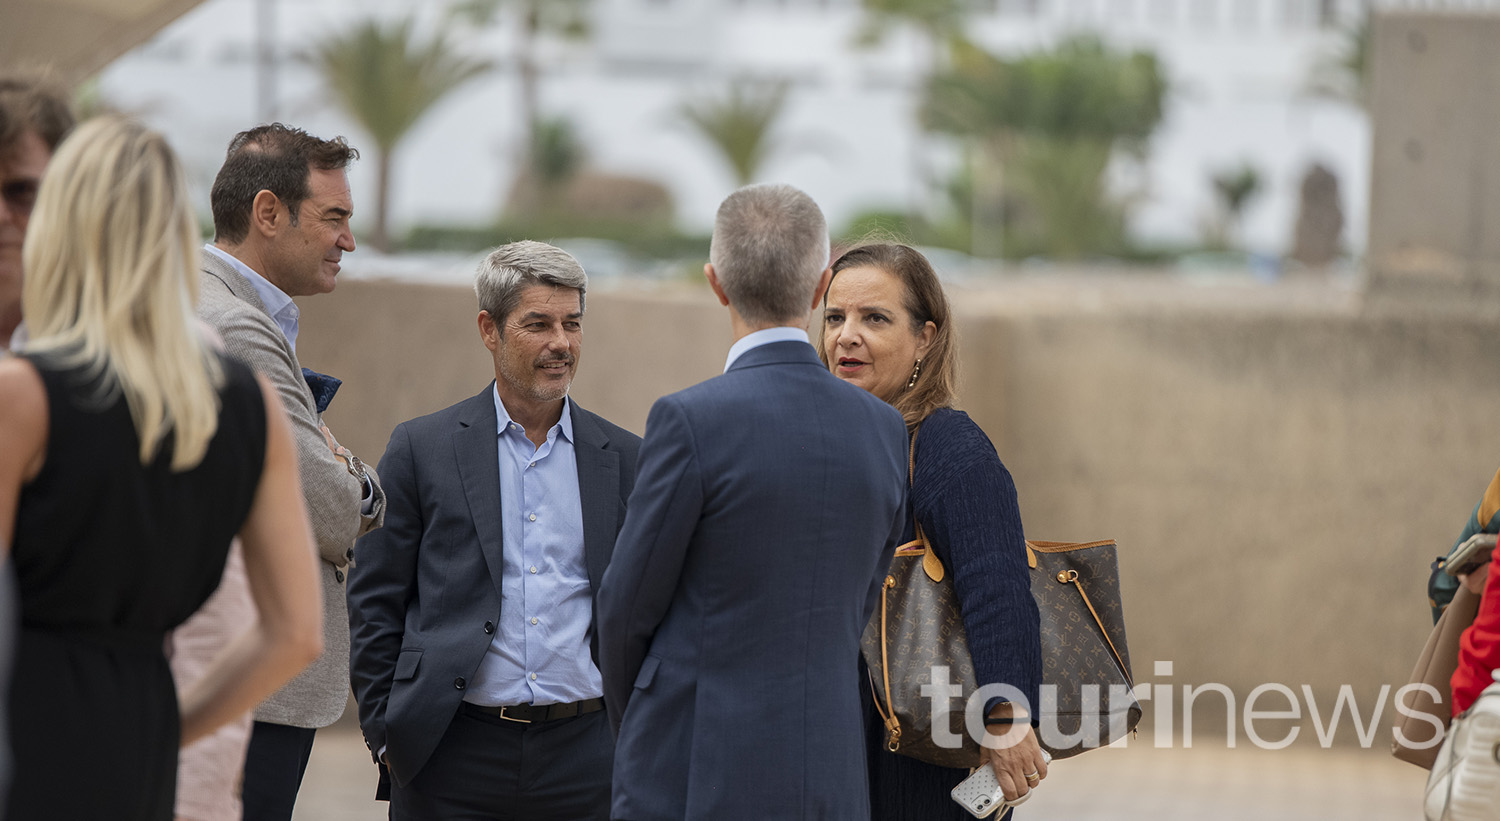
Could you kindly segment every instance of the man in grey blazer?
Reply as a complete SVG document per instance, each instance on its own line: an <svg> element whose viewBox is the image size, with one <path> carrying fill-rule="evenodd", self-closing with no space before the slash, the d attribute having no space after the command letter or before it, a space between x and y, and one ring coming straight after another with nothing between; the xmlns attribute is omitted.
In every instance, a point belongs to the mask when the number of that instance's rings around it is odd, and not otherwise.
<svg viewBox="0 0 1500 821"><path fill-rule="evenodd" d="M379 466L390 499L385 527L359 540L348 589L352 644L351 671L364 736L380 768L392 819L467 818L570 821L608 818L613 746L598 668L594 596L610 558L634 480L640 438L583 409L567 395L581 352L586 276L574 258L551 245L526 241L500 247L482 262L476 280L479 333L494 360L495 380L473 398L397 426Z"/></svg>
<svg viewBox="0 0 1500 821"><path fill-rule="evenodd" d="M345 169L358 154L341 139L323 140L278 123L243 131L232 140L211 192L216 239L204 249L198 315L219 333L229 353L245 361L274 384L294 428L303 493L321 557L325 654L257 709L245 761L243 803L245 820L289 819L317 728L331 724L341 716L348 699L348 629L343 585L355 538L380 526L386 501L376 476L334 438L320 417L337 382L301 369L295 350L299 314L292 297L333 291L341 255L356 248L349 224L353 209Z"/></svg>
<svg viewBox="0 0 1500 821"><path fill-rule="evenodd" d="M735 341L722 375L658 400L649 414L635 491L599 596L600 648L606 703L618 730L612 818L645 821L676 819L802 819L863 821L870 817L858 672L859 642L904 523L907 440L902 416L889 405L831 375L807 340L807 320L830 281L828 236L822 213L807 195L789 186L754 186L736 191L719 207L706 274L712 289L728 310Z"/></svg>

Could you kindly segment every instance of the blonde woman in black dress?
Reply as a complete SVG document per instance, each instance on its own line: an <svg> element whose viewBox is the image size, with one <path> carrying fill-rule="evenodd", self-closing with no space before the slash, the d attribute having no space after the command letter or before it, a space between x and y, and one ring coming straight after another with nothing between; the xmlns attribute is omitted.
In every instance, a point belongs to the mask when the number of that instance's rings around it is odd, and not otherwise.
<svg viewBox="0 0 1500 821"><path fill-rule="evenodd" d="M23 308L31 339L21 356L0 363L0 550L15 566L21 624L9 703L16 768L8 806L9 818L171 819L178 747L259 703L321 651L319 591L310 530L298 485L289 428L275 394L242 364L216 353L193 319L198 234L179 163L162 137L127 119L107 118L84 124L60 147L41 186L24 247ZM193 689L177 696L163 651L163 637L205 601L220 579L230 540L239 535L259 616Z"/></svg>

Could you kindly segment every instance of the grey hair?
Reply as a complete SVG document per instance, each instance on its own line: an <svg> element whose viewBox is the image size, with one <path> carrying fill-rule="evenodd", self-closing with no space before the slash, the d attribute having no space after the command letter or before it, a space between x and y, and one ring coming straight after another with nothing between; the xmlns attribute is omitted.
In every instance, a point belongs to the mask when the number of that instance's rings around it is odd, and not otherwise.
<svg viewBox="0 0 1500 821"><path fill-rule="evenodd" d="M741 188L725 199L718 209L710 250L710 261L730 303L745 321L752 323L780 323L805 318L822 271L828 267L830 246L826 220L816 203L804 192L785 184L759 184Z"/></svg>
<svg viewBox="0 0 1500 821"><path fill-rule="evenodd" d="M580 313L584 310L587 277L582 267L573 256L559 248L542 242L524 240L497 247L480 264L474 281L480 309L486 311L499 327L520 302L522 293L530 285L542 284L578 290Z"/></svg>

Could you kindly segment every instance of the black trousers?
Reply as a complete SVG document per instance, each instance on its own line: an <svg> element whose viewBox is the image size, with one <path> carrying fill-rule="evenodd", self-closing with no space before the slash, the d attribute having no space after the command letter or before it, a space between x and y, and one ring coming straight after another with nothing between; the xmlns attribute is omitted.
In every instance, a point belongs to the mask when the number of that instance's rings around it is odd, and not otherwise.
<svg viewBox="0 0 1500 821"><path fill-rule="evenodd" d="M434 753L414 779L405 786L392 784L390 814L392 821L511 821L579 821L609 818L613 753L613 740L605 710L554 721L524 724L460 708Z"/></svg>
<svg viewBox="0 0 1500 821"><path fill-rule="evenodd" d="M242 793L243 821L290 821L300 785L310 757L316 730L255 721L246 753Z"/></svg>

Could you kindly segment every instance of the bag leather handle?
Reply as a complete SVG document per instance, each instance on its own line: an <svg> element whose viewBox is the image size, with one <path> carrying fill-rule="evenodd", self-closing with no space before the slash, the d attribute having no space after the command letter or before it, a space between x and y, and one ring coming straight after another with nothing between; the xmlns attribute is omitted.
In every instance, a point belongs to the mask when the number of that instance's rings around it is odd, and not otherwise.
<svg viewBox="0 0 1500 821"><path fill-rule="evenodd" d="M894 753L899 749L902 731L891 697L888 650L888 591L896 585L894 575L888 574L882 583L881 610L880 614L882 674L886 699L886 709L881 709L881 697L871 673L870 683L874 704L884 723L888 734L887 750ZM895 557L911 557L922 556L924 569L935 582L941 580L943 574L941 563L937 562L917 521L914 509L912 513L916 539L901 545L895 551ZM913 487L916 439L920 429L920 422L912 432L908 458L908 488ZM937 573L934 577L931 566L934 562L937 566Z"/></svg>

